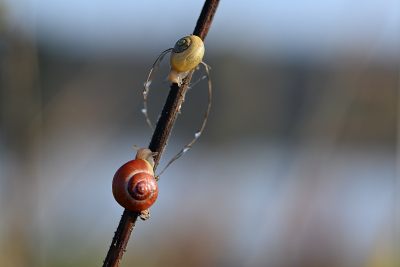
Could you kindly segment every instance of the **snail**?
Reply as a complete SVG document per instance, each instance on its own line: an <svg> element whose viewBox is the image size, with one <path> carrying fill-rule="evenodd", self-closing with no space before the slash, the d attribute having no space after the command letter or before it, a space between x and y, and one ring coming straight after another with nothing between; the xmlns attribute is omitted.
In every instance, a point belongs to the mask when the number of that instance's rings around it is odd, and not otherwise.
<svg viewBox="0 0 400 267"><path fill-rule="evenodd" d="M170 64L171 66L169 74L168 79L177 84L181 86L183 80L189 73L189 71L197 67L202 61L205 52L204 47L203 41L197 36L193 35L189 35L178 40L172 50L170 57Z"/></svg>
<svg viewBox="0 0 400 267"><path fill-rule="evenodd" d="M118 169L114 176L112 184L112 189L115 200L123 207L131 211L145 211L154 204L158 196L158 186L154 176L153 168L154 166L154 161L153 157L158 153L154 152L146 148L140 149L134 146L137 151L137 154L135 159L124 164Z"/></svg>
<svg viewBox="0 0 400 267"><path fill-rule="evenodd" d="M162 52L154 63L151 69L147 80L144 85L143 95L146 100L149 88L161 62L167 53L171 52L170 59L170 64L171 66L169 74L166 80L171 80L173 83L177 83L181 87L184 78L186 78L190 71L196 68L198 68L199 64L203 64L206 68L207 74L208 77L208 67L202 60L205 51L203 42L201 38L195 35L191 35L180 38L176 43L173 48L170 48Z"/></svg>

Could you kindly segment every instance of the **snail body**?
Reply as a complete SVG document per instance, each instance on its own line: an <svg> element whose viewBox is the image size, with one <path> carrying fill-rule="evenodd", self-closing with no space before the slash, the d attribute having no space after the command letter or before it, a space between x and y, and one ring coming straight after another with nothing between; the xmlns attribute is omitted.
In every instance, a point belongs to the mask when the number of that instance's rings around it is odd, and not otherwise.
<svg viewBox="0 0 400 267"><path fill-rule="evenodd" d="M172 82L176 83L180 86L182 84L182 80L188 75L189 71L197 67L202 61L205 52L204 45L203 41L197 36L193 35L189 35L178 40L172 50L170 57L170 63L171 67L169 75L167 79L171 80Z"/></svg>
<svg viewBox="0 0 400 267"><path fill-rule="evenodd" d="M147 149L138 149L135 147L138 151L135 159L126 163L119 168L115 174L113 179L112 188L113 194L115 199L120 205L128 210L135 211L142 211L146 210L154 204L158 196L158 186L154 176L153 168L154 164L153 156L158 153L154 153Z"/></svg>

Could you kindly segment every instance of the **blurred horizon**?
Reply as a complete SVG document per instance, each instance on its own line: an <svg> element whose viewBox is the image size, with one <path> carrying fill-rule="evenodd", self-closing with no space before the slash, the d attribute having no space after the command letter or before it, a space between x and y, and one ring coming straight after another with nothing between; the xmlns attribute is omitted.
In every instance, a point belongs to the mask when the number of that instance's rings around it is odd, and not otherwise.
<svg viewBox="0 0 400 267"><path fill-rule="evenodd" d="M215 51L231 53L242 51L244 57L254 55L251 51L258 50L260 55L289 59L305 58L309 61L333 60L337 57L367 53L372 59L385 63L396 64L400 58L400 39L398 28L400 21L399 2L394 0L375 1L371 0L360 2L355 1L335 1L307 2L283 1L278 3L270 1L256 1L243 5L238 1L220 3L222 7L215 18L206 43L212 53ZM172 44L183 35L187 35L192 32L204 1L197 1L187 6L184 1L174 1L173 8L169 9L165 1L123 2L96 1L92 0L80 1L75 0L51 2L40 0L5 0L3 7L5 11L9 30L23 33L49 50L65 55L83 57L94 54L102 54L110 56L133 54L147 58L163 51L168 44ZM168 16L168 10L172 10L180 16ZM160 23L165 19L169 23Z"/></svg>

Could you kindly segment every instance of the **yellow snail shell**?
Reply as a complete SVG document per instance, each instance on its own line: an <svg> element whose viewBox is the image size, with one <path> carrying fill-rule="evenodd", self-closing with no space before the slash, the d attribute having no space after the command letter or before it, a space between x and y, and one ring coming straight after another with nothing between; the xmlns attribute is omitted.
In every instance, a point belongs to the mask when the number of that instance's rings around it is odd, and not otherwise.
<svg viewBox="0 0 400 267"><path fill-rule="evenodd" d="M204 54L204 43L199 37L194 35L190 35L182 38L177 41L171 53L170 58L170 63L171 67L169 75L167 79L171 80L172 82L177 83L180 87L183 79L188 75L189 71L197 67L202 61Z"/></svg>

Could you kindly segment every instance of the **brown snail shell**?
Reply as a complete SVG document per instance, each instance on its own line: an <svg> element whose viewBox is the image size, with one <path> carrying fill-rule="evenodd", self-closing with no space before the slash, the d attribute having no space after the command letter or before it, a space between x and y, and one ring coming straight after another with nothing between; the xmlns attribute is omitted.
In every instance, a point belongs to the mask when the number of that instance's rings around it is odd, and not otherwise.
<svg viewBox="0 0 400 267"><path fill-rule="evenodd" d="M158 196L158 186L154 176L153 168L148 161L141 159L136 159L126 163L118 169L113 178L112 189L115 200L123 207L132 211L142 211L147 209L153 205Z"/></svg>

